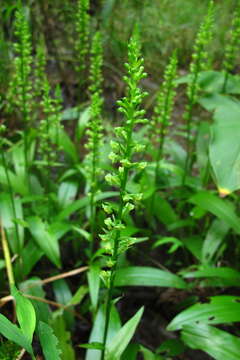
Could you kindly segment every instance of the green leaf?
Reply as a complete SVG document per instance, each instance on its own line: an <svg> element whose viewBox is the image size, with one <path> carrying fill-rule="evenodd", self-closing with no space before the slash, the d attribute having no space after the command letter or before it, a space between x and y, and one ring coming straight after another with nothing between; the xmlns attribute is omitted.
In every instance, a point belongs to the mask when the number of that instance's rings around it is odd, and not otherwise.
<svg viewBox="0 0 240 360"><path fill-rule="evenodd" d="M77 126L76 131L76 138L78 142L82 137L88 124L90 117L91 113L90 111L90 107L88 107L82 112L81 113L79 117Z"/></svg>
<svg viewBox="0 0 240 360"><path fill-rule="evenodd" d="M70 332L66 330L66 325L64 320L62 316L56 316L52 325L55 334L58 340L59 344L59 348L61 351L61 360L75 360L75 356L73 347L71 341L71 334Z"/></svg>
<svg viewBox="0 0 240 360"><path fill-rule="evenodd" d="M231 268L225 267L221 267L217 268L205 266L201 266L199 270L191 272L188 272L184 274L184 278L204 278L221 279L220 285L219 286L239 286L240 280L240 272L237 271ZM218 283L216 280L213 285L218 286Z"/></svg>
<svg viewBox="0 0 240 360"><path fill-rule="evenodd" d="M224 72L214 71L205 71L200 73L199 82L200 87L204 89L206 92L211 93L221 93L222 91L223 86L225 78L225 74ZM240 94L240 80L239 76L234 76L230 74L229 73L226 91L226 93L236 94Z"/></svg>
<svg viewBox="0 0 240 360"><path fill-rule="evenodd" d="M11 185L14 191L19 194L23 196L25 196L28 192L26 184L24 183L22 179L19 179L17 175L10 170L8 168L8 172L10 180ZM5 170L3 166L0 166L0 183L5 186L8 187L8 183Z"/></svg>
<svg viewBox="0 0 240 360"><path fill-rule="evenodd" d="M240 297L228 296L216 296L210 298L210 303L204 304L199 303L194 305L178 314L170 323L167 328L169 331L173 331L181 329L184 325L191 324L195 324L199 322L206 324L216 324L236 322L240 321Z"/></svg>
<svg viewBox="0 0 240 360"><path fill-rule="evenodd" d="M211 130L211 140L209 148L209 156L216 180L217 186L220 194L227 195L234 191L238 190L240 186L239 167L240 169L240 143L236 134L240 133L240 124L239 120L240 114L240 103L232 101L232 103L227 105L222 106L217 109L214 116L215 121Z"/></svg>
<svg viewBox="0 0 240 360"><path fill-rule="evenodd" d="M79 159L78 153L74 144L67 133L62 129L60 129L59 134L59 143L62 147L64 151L69 157L73 162L73 163L77 163Z"/></svg>
<svg viewBox="0 0 240 360"><path fill-rule="evenodd" d="M60 259L60 255L59 246L57 241L54 235L49 231L48 224L44 223L43 222L39 217L35 216L36 217L31 217L27 219L29 226L30 231L34 239L40 248L45 254L57 267L61 267Z"/></svg>
<svg viewBox="0 0 240 360"><path fill-rule="evenodd" d="M162 197L157 193L154 196L154 208L150 210L153 211L155 215L161 223L162 223L167 226L177 221L178 220L178 216L177 215L168 201Z"/></svg>
<svg viewBox="0 0 240 360"><path fill-rule="evenodd" d="M58 341L58 340L54 334L52 328L47 324L41 321L40 321L38 326L38 330L39 336L40 341L44 356L45 356L45 360L61 360L61 356L60 358L61 352L59 348Z"/></svg>
<svg viewBox="0 0 240 360"><path fill-rule="evenodd" d="M21 291L27 294L40 298L45 299L45 292L44 292L41 279L37 277L34 277L21 283L19 287ZM46 322L48 322L51 317L51 311L49 305L43 302L36 300L32 299L31 301L34 307L36 315L37 320L37 324L41 319L41 321Z"/></svg>
<svg viewBox="0 0 240 360"><path fill-rule="evenodd" d="M140 349L143 356L144 360L163 360L162 356L161 355L157 355L155 354L151 351L145 347L143 346L141 346Z"/></svg>
<svg viewBox="0 0 240 360"><path fill-rule="evenodd" d="M103 341L103 337L105 322L105 314L106 316L105 305L104 307L103 305L99 307L90 336L89 341L90 345L92 343L102 343ZM107 343L109 343L118 332L121 328L121 324L118 312L113 304L111 308L109 327L108 330L107 339ZM94 349L88 349L86 356L86 360L100 360L101 356L101 351Z"/></svg>
<svg viewBox="0 0 240 360"><path fill-rule="evenodd" d="M23 211L21 201L20 199L15 197L13 200L14 204L14 209L11 199L11 197L7 194L2 193L0 197L0 217L2 220L3 227L5 228L11 248L14 253L19 254L23 247L24 243L24 228L21 224L23 221ZM14 221L17 221L17 227L14 223ZM16 216L15 218L14 210L15 208Z"/></svg>
<svg viewBox="0 0 240 360"><path fill-rule="evenodd" d="M239 234L240 234L240 218L235 214L234 209L231 203L225 200L221 199L214 195L210 192L205 191L201 191L189 199L190 202L204 209L205 210L210 212L222 220L232 228Z"/></svg>
<svg viewBox="0 0 240 360"><path fill-rule="evenodd" d="M43 253L41 250L34 241L29 241L28 243L23 249L21 253L21 259L17 259L17 264L16 262L14 272L20 279L24 278L30 273L32 269L35 265L40 259L43 255ZM23 262L24 266L21 266Z"/></svg>
<svg viewBox="0 0 240 360"><path fill-rule="evenodd" d="M217 108L222 106L226 106L232 103L233 100L234 102L234 99L229 96L224 95L220 94L213 93L211 94L207 94L204 96L200 98L198 102L207 110L209 111L213 111Z"/></svg>
<svg viewBox="0 0 240 360"><path fill-rule="evenodd" d="M73 120L77 119L77 118L79 115L79 109L76 107L73 107L65 109L62 113L62 119L60 120L64 121Z"/></svg>
<svg viewBox="0 0 240 360"><path fill-rule="evenodd" d="M194 236L187 237L182 239L182 241L186 248L200 261L201 261L201 255L202 243L202 239L201 237L197 235L192 235Z"/></svg>
<svg viewBox="0 0 240 360"><path fill-rule="evenodd" d="M225 222L217 219L215 219L212 223L208 231L202 247L202 261L205 263L210 263L216 253L219 249L227 233L228 233L229 227Z"/></svg>
<svg viewBox="0 0 240 360"><path fill-rule="evenodd" d="M83 348L90 349L103 350L104 348L103 344L98 342L91 342L93 343L85 344L80 344L79 346Z"/></svg>
<svg viewBox="0 0 240 360"><path fill-rule="evenodd" d="M193 349L201 350L207 353L215 359L220 360L226 359L227 360L239 360L240 339L239 338L217 328L203 324L196 325L185 325L181 335L182 339L187 345Z"/></svg>
<svg viewBox="0 0 240 360"><path fill-rule="evenodd" d="M163 237L159 239L153 244L153 248L155 248L159 246L167 244L171 244L170 249L168 251L169 255L170 254L176 251L178 248L183 246L183 243L181 241L174 237Z"/></svg>
<svg viewBox="0 0 240 360"><path fill-rule="evenodd" d="M143 314L144 308L142 307L128 322L124 324L124 325L113 338L110 343L107 344L106 349L106 360L118 360L120 359L122 354L131 340L140 321Z"/></svg>
<svg viewBox="0 0 240 360"><path fill-rule="evenodd" d="M138 344L130 343L127 347L123 354L121 358L123 360L135 360L137 359L137 355L139 350L139 346Z"/></svg>
<svg viewBox="0 0 240 360"><path fill-rule="evenodd" d="M36 316L34 308L30 300L25 297L17 290L15 286L12 286L11 293L14 298L15 298L16 304L16 312L18 321L21 329L24 335L29 339L29 340L31 344L32 340L36 325Z"/></svg>
<svg viewBox="0 0 240 360"><path fill-rule="evenodd" d="M159 353L163 353L168 356L170 357L174 357L180 355L185 352L185 347L183 343L183 342L178 339L167 339L169 340L165 340L157 349L156 352Z"/></svg>
<svg viewBox="0 0 240 360"><path fill-rule="evenodd" d="M54 294L57 302L61 304L65 305L69 305L72 299L72 294L67 282L63 279L59 279L59 280L54 281L53 286ZM60 314L64 314L63 315L68 327L73 327L74 325L74 319L73 308L72 306L68 306L68 308L66 311L63 309L59 309Z"/></svg>
<svg viewBox="0 0 240 360"><path fill-rule="evenodd" d="M87 206L90 202L90 198L88 197L84 197L80 199L75 201L71 204L67 206L64 210L60 212L57 217L58 220L62 220L67 218L73 213ZM105 199L118 196L120 194L117 192L110 191L108 192L103 192L97 196L96 197L96 201L100 201Z"/></svg>
<svg viewBox="0 0 240 360"><path fill-rule="evenodd" d="M87 286L83 285L82 284L79 288L68 303L70 305L76 305L80 304L85 296L89 291Z"/></svg>
<svg viewBox="0 0 240 360"><path fill-rule="evenodd" d="M96 309L97 307L98 302L98 298L100 283L100 267L96 264L92 264L87 275L89 287L90 296L93 309Z"/></svg>
<svg viewBox="0 0 240 360"><path fill-rule="evenodd" d="M115 281L115 286L151 286L166 287L170 287L182 289L186 289L187 285L183 279L172 273L154 268L148 267L140 267L128 267L117 270Z"/></svg>
<svg viewBox="0 0 240 360"><path fill-rule="evenodd" d="M1 314L0 315L0 333L9 340L17 344L28 351L31 354L33 354L33 350L31 344L31 343L28 338L24 335L21 329L20 329L15 325L10 322L6 317Z"/></svg>
<svg viewBox="0 0 240 360"><path fill-rule="evenodd" d="M78 183L71 181L66 181L61 183L59 188L58 191L58 202L61 208L66 208L69 204L73 203L74 200L76 196L78 189Z"/></svg>

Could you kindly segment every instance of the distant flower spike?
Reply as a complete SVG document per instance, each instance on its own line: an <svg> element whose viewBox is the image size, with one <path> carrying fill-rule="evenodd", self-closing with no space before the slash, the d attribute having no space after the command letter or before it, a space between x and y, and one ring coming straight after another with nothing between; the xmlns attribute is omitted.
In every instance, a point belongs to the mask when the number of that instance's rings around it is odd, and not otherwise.
<svg viewBox="0 0 240 360"><path fill-rule="evenodd" d="M75 47L77 58L77 64L76 69L81 76L83 74L82 73L86 67L86 57L88 53L89 49L89 42L90 24L90 20L89 9L90 5L89 0L78 0L77 4L76 19L75 23L76 29L76 35L77 37L75 43Z"/></svg>
<svg viewBox="0 0 240 360"><path fill-rule="evenodd" d="M183 182L184 183L187 172L191 169L193 161L193 150L192 146L196 139L192 139L192 131L193 109L198 99L199 87L198 83L200 72L206 68L208 55L206 51L206 47L212 39L213 33L214 8L214 4L213 0L210 0L207 14L201 26L196 38L194 46L194 51L192 57L192 61L190 65L190 78L188 84L187 91L188 103L187 103L184 115L187 125L187 155L185 164L185 168Z"/></svg>
<svg viewBox="0 0 240 360"><path fill-rule="evenodd" d="M90 199L91 245L91 253L92 253L94 246L96 215L96 196L99 191L99 176L102 172L102 171L99 165L99 159L100 147L103 134L102 133L103 129L102 124L102 107L103 103L102 92L102 88L103 78L102 73L103 59L102 38L100 32L96 32L92 40L90 74L90 84L89 89L91 102L90 111L90 118L89 127L87 131L88 139L86 146L89 152L86 158L87 166L86 172L88 176L90 191Z"/></svg>
<svg viewBox="0 0 240 360"><path fill-rule="evenodd" d="M169 63L165 70L163 83L157 95L156 105L154 109L154 114L152 124L152 133L156 135L155 139L157 143L158 149L156 160L156 165L155 180L157 183L157 177L159 169L159 162L161 159L163 152L165 137L171 124L171 121L170 123L174 103L174 99L176 95L175 87L176 87L177 60L176 53L174 53L171 58Z"/></svg>

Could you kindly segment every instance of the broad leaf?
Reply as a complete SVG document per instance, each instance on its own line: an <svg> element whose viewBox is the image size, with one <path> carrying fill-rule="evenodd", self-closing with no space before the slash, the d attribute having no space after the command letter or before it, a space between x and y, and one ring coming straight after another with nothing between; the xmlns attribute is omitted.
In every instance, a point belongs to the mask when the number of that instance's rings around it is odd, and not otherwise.
<svg viewBox="0 0 240 360"><path fill-rule="evenodd" d="M181 278L176 275L166 271L160 270L156 268L146 267L139 267L128 267L117 270L115 281L115 286L147 286L170 287L182 289L187 288L187 284Z"/></svg>
<svg viewBox="0 0 240 360"><path fill-rule="evenodd" d="M41 299L45 299L45 292L43 289L42 282L40 278L34 277L20 284L20 290L25 293L36 297ZM37 320L37 324L40 320L47 323L51 317L51 312L50 308L48 304L41 301L32 299L31 301L34 307L36 315Z"/></svg>
<svg viewBox="0 0 240 360"><path fill-rule="evenodd" d="M182 339L187 345L193 349L201 350L207 353L215 359L220 360L226 359L227 360L239 360L240 339L239 338L217 328L203 324L196 325L185 325L181 335Z"/></svg>
<svg viewBox="0 0 240 360"><path fill-rule="evenodd" d="M65 208L66 207L73 202L76 196L78 189L78 185L76 182L70 181L66 181L61 183L59 188L58 191L58 202L61 208Z"/></svg>
<svg viewBox="0 0 240 360"><path fill-rule="evenodd" d="M218 108L217 109L214 117L215 121L212 127L211 133L211 140L209 149L209 153L211 165L214 171L218 189L223 196L239 189L240 185L239 169L240 167L240 143L237 135L240 131L240 123L239 119L240 115L240 103L232 101L232 104L225 105Z"/></svg>
<svg viewBox="0 0 240 360"><path fill-rule="evenodd" d="M35 329L36 323L36 316L34 308L30 300L25 297L17 290L15 286L12 286L12 290L11 291L12 295L15 299L16 303L16 312L18 321L21 329L24 335L29 339L30 343L32 342L33 334Z"/></svg>
<svg viewBox="0 0 240 360"><path fill-rule="evenodd" d="M240 321L240 297L228 296L216 296L211 298L210 303L205 303L203 304L199 303L194 305L178 314L172 321L168 326L168 331L173 331L181 329L184 325L193 324L203 323L206 324L216 324L236 322Z"/></svg>
<svg viewBox="0 0 240 360"><path fill-rule="evenodd" d="M237 216L231 203L225 200L219 198L210 192L204 191L202 191L191 197L189 201L194 204L204 209L205 210L210 212L222 220L232 228L239 234L240 234L240 218Z"/></svg>
<svg viewBox="0 0 240 360"><path fill-rule="evenodd" d="M50 232L47 224L42 222L42 220L38 217L31 217L27 219L29 226L30 231L34 239L40 248L45 254L57 267L61 267L60 259L60 255L59 246L55 236Z"/></svg>
<svg viewBox="0 0 240 360"><path fill-rule="evenodd" d="M214 267L202 266L197 270L192 272L188 272L184 274L184 278L199 278L214 279L213 284L215 287L218 286L237 286L238 288L240 281L240 272L237 271L231 268L225 267L220 267L218 268ZM221 279L220 283L216 280ZM208 282L206 282L206 287L208 284Z"/></svg>

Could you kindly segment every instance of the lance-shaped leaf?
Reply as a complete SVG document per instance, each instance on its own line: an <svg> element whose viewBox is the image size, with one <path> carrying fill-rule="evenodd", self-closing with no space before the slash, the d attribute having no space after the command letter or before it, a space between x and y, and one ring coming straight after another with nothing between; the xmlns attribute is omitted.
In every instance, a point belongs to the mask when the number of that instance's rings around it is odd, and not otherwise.
<svg viewBox="0 0 240 360"><path fill-rule="evenodd" d="M199 323L210 324L216 324L238 322L240 321L240 297L228 296L216 296L212 297L210 303L205 303L203 304L199 303L194 305L178 314L172 321L168 326L168 331L174 331L182 328L184 325L193 324L195 325Z"/></svg>
<svg viewBox="0 0 240 360"><path fill-rule="evenodd" d="M49 259L58 267L60 267L61 266L60 261L60 255L59 246L55 236L52 232L50 232L48 227L47 224L43 223L42 221L39 217L35 216L36 217L31 217L27 219L29 226L30 232L31 232L34 239L38 245Z"/></svg>
<svg viewBox="0 0 240 360"><path fill-rule="evenodd" d="M141 267L135 266L137 267L128 267L117 270L115 281L115 286L148 286L167 287L171 287L176 288L183 289L187 288L187 284L178 276L169 272L149 267Z"/></svg>
<svg viewBox="0 0 240 360"><path fill-rule="evenodd" d="M24 335L21 329L20 329L15 325L10 322L6 317L1 314L0 315L0 333L9 340L17 344L23 348L28 352L33 355L33 351L30 340Z"/></svg>
<svg viewBox="0 0 240 360"><path fill-rule="evenodd" d="M30 300L25 297L17 290L15 286L12 286L11 292L16 302L16 312L18 321L21 329L24 335L29 339L30 343L32 342L33 334L35 329L36 323L36 316L34 307L31 302Z"/></svg>
<svg viewBox="0 0 240 360"><path fill-rule="evenodd" d="M143 306L128 322L124 324L124 325L118 332L114 337L110 343L106 345L106 360L120 360L122 354L131 340L140 321L144 310Z"/></svg>
<svg viewBox="0 0 240 360"><path fill-rule="evenodd" d="M215 359L220 360L226 359L227 360L239 360L240 339L226 332L211 326L203 324L196 325L188 325L184 326L181 336L183 341L191 348L201 350L207 353Z"/></svg>

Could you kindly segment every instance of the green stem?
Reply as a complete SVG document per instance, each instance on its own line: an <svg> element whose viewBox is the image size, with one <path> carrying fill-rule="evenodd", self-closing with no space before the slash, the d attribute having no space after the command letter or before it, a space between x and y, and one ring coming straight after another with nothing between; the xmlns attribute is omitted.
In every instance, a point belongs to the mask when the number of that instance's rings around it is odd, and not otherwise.
<svg viewBox="0 0 240 360"><path fill-rule="evenodd" d="M5 262L7 272L9 287L11 291L12 286L15 285L14 275L12 266L10 253L7 240L5 234L4 230L3 225L0 218L1 235L2 245Z"/></svg>
<svg viewBox="0 0 240 360"><path fill-rule="evenodd" d="M7 165L3 149L1 149L1 156L4 169L7 181L7 183L9 191L11 204L14 218L16 219L17 218L17 214L15 205L14 200L14 195L11 182ZM14 225L17 239L18 243L18 247L19 253L21 252L20 245L20 238L17 224L14 220Z"/></svg>
<svg viewBox="0 0 240 360"><path fill-rule="evenodd" d="M92 183L90 202L90 229L91 234L90 251L90 256L92 256L93 255L95 238L96 220L96 205L95 200L97 188L96 190L96 176L97 156L97 145L95 141L94 143L93 153L92 166L92 170L91 185Z"/></svg>

